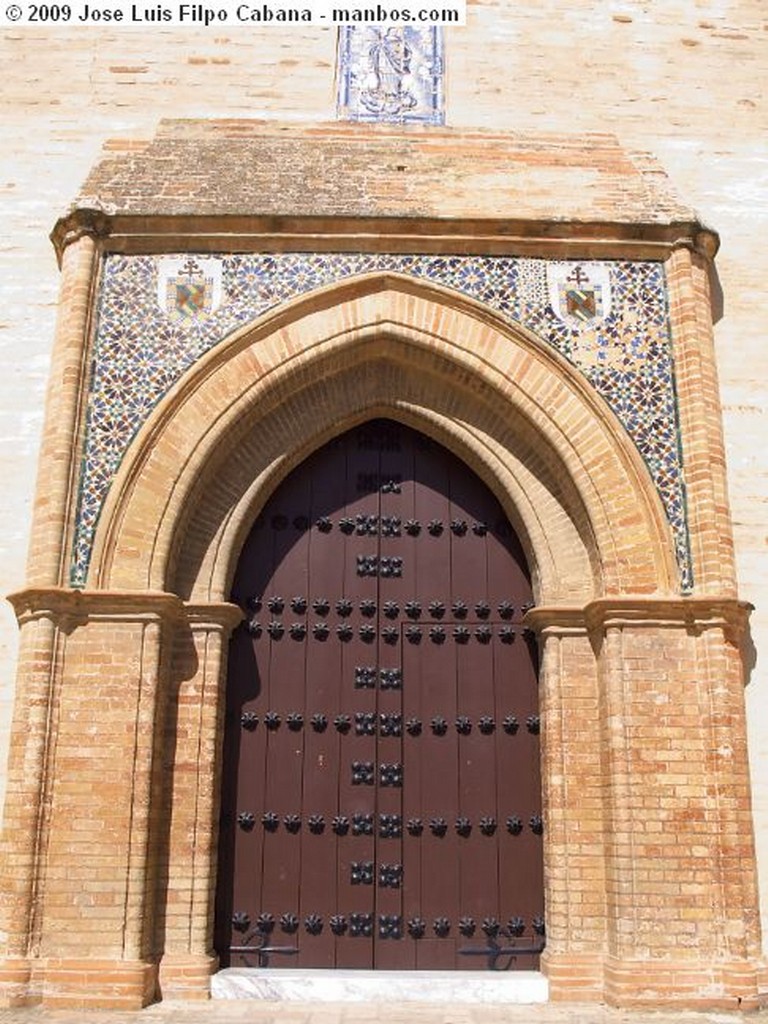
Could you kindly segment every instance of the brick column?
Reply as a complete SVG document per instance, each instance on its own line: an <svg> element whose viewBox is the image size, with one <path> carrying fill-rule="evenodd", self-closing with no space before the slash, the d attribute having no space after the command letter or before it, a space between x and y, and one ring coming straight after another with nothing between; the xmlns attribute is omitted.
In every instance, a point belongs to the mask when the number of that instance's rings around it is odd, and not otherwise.
<svg viewBox="0 0 768 1024"><path fill-rule="evenodd" d="M525 621L539 632L541 657L540 686L543 806L545 817L544 865L547 942L541 966L548 978L551 1000L601 1001L603 985L603 950L605 939L605 903L603 799L596 664L580 609L539 608L529 613Z"/></svg>
<svg viewBox="0 0 768 1024"><path fill-rule="evenodd" d="M39 876L45 836L44 817L47 788L47 767L57 688L60 647L55 623L66 611L56 601L39 603L36 595L26 592L9 596L20 625L18 682L11 736L1 853L3 874L0 889L0 930L3 940L0 968L0 1004L5 1005L22 1004L33 999L29 955L34 953L35 937L39 930L38 897Z"/></svg>
<svg viewBox="0 0 768 1024"><path fill-rule="evenodd" d="M47 395L28 563L28 585L33 586L66 585L71 537L71 519L77 484L80 453L80 443L89 358L89 338L98 255L94 233L79 231L63 250L58 314Z"/></svg>
<svg viewBox="0 0 768 1024"><path fill-rule="evenodd" d="M753 843L738 646L734 636L744 621L744 610L736 601L619 599L592 602L585 615L598 656L601 684L601 725L606 803L607 952L604 996L613 1005L685 1005L689 1007L743 1009L756 1005L759 948Z"/></svg>
<svg viewBox="0 0 768 1024"><path fill-rule="evenodd" d="M9 789L6 871L10 876L9 941L5 972L7 1002L41 997L50 1006L139 1008L155 998L157 967L155 912L157 905L157 850L163 822L159 760L161 752L169 651L182 605L172 594L83 592L40 588L15 595L31 664L17 702L13 739L19 783ZM18 959L26 946L33 980L24 993ZM21 834L17 825L23 818L29 829Z"/></svg>
<svg viewBox="0 0 768 1024"><path fill-rule="evenodd" d="M737 594L733 541L727 491L723 427L710 307L707 260L682 245L673 251L666 265L669 288L670 318L675 365L688 518L693 561L694 593L733 597Z"/></svg>
<svg viewBox="0 0 768 1024"><path fill-rule="evenodd" d="M172 672L171 708L167 721L167 749L176 753L165 765L166 785L171 795L172 807L167 854L167 875L170 880L166 900L160 983L163 998L205 999L210 996L210 976L218 964L212 945L217 853L223 723L229 634L242 617L241 609L232 604L187 605L188 630L178 633Z"/></svg>
<svg viewBox="0 0 768 1024"><path fill-rule="evenodd" d="M529 612L525 622L541 634L541 688L547 947L542 959L553 999L606 1000L614 1005L681 1006L734 1009L756 1006L760 944L739 639L746 623L747 607L731 599L668 599L631 597L595 600L584 607L539 607Z"/></svg>

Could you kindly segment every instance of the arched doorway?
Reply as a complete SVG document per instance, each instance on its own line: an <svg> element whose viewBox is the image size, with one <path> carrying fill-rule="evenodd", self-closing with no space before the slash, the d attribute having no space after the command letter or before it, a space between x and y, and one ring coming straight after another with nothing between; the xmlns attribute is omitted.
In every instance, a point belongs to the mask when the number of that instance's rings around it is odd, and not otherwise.
<svg viewBox="0 0 768 1024"><path fill-rule="evenodd" d="M367 416L390 415L446 444L498 494L529 556L538 605L523 619L452 617L455 594L471 606L469 566L425 553L470 551L463 541L476 542L474 509L459 513L469 530L450 532L451 472L440 471L431 489L449 503L441 515L421 513L420 535L382 536L383 517L399 518L379 489L378 532L357 535L357 512L349 516L343 495L326 512L308 512L308 566L317 541L365 541L367 558L403 558L403 576L354 577L356 616L350 640L334 632L343 622L333 604L326 641L290 636L293 623L310 627L323 616L274 616L286 625L269 650L289 651L291 640L313 672L327 652L348 649L368 620L358 607L373 580L385 599L406 602L393 588L449 565L462 590L446 591L444 617L399 618L403 653L402 700L427 692L426 680L451 650L463 657L503 649L494 631L487 649L473 630L525 623L540 637L547 948L541 966L552 997L627 1005L755 1006L760 963L738 636L747 621L726 574L729 535L693 472L689 490L697 594L681 597L677 586L672 543L653 481L627 436L575 368L525 330L502 323L487 309L397 274L352 280L245 327L196 364L158 407L125 453L94 537L89 584L82 592L61 586L66 499L50 497L50 476L58 473L58 446L47 447L40 478L46 482L28 588L11 597L23 632L6 817L17 874L7 873L0 996L52 1005L141 1006L155 998L208 998L217 965L210 920L216 887L224 680L231 631L243 607L229 602L235 570L255 517L286 475L336 433ZM347 921L338 942L352 946L351 914L371 914L371 936L359 930L382 967L387 950L490 947L478 914L427 905L428 888L446 863L460 860L486 811L473 811L467 838L442 809L420 816L446 818L446 835L423 833L417 871L408 859L412 837L380 837L377 803L397 788L375 786L380 763L402 765L405 802L413 779L409 732L399 736L403 758L371 756L375 785L340 788L331 810L301 805L279 810L278 832L257 836L231 796L229 839L298 840L301 865L320 860L324 840L336 837L335 871L317 868ZM467 736L450 728L452 712L363 704L373 694L353 686L354 699L329 711L288 704L278 729L249 732L237 716L226 741L228 765L246 741L268 735L263 762L283 736L308 744L334 737L340 784L349 774L346 743L396 744L397 736L356 736L357 713L422 718L423 776L459 779L432 755L483 737L483 707ZM331 909L300 904L287 911L260 902L244 910L247 931L221 936L237 909L222 883L218 942L304 946L331 933ZM347 886L341 854L358 838L373 843L371 886ZM333 818L360 813L349 796L374 798L373 839L332 832ZM356 666L393 669L383 635L390 622L376 597L374 661ZM698 460L704 407L688 401L683 441L693 440ZM262 879L262 853L224 842L223 868L250 859ZM414 878L426 928L421 940L406 936ZM378 886L378 858L404 867L400 889ZM401 940L378 901L402 898ZM676 285L678 310L688 311L691 282L683 266ZM324 581L283 595L333 598ZM84 869L72 845L72 821L93 864ZM83 898L84 870L109 900ZM422 626L422 645L402 641L404 624ZM291 518L272 540L294 530L286 555L303 537ZM522 810L520 839L541 843ZM462 915L475 920L475 934L456 939ZM498 809L494 842L512 842ZM513 738L535 741L526 714ZM443 534L424 536L423 523L439 517ZM448 729L438 738L431 730L432 717L445 717ZM350 714L350 731L336 731L335 714ZM298 833L285 829L285 816L300 814ZM315 732L314 714L327 714L326 732ZM434 931L439 914L451 925L445 937ZM428 636L440 624L447 632L442 645ZM261 913L273 914L274 926L256 927ZM282 596L262 577L263 597ZM112 728L104 729L102 709L109 702ZM343 534L340 518L352 518L353 535ZM452 633L472 626L465 646ZM494 744L507 711L495 715ZM234 594L242 600L260 595L247 587ZM265 779L296 779L297 768ZM253 660L254 643L235 642Z"/></svg>
<svg viewBox="0 0 768 1024"><path fill-rule="evenodd" d="M230 645L216 932L216 949L224 965L417 969L533 968L544 940L536 644L519 622L533 599L523 551L495 497L465 464L419 432L387 419L364 423L326 445L293 471L268 501L244 545L231 598L249 612Z"/></svg>

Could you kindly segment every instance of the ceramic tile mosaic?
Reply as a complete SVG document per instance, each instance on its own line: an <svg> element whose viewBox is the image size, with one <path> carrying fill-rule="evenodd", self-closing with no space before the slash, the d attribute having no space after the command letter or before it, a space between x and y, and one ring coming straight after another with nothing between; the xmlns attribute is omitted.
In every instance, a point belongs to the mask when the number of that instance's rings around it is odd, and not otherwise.
<svg viewBox="0 0 768 1024"><path fill-rule="evenodd" d="M342 27L339 32L338 65L338 116L343 119L366 122L442 124L444 120L443 83L444 63L444 42L442 29L436 27L420 28L407 26L386 28L379 25Z"/></svg>
<svg viewBox="0 0 768 1024"><path fill-rule="evenodd" d="M610 405L641 453L654 480L671 526L683 590L691 589L692 579L664 269L655 262L587 261L582 263L505 257L339 253L321 254L282 253L266 255L184 256L107 256L104 262L94 347L71 579L74 587L85 586L95 529L107 491L133 436L168 390L197 359L232 332L293 297L355 275L380 271L397 272L434 282L479 300L511 321L523 324L573 363Z"/></svg>

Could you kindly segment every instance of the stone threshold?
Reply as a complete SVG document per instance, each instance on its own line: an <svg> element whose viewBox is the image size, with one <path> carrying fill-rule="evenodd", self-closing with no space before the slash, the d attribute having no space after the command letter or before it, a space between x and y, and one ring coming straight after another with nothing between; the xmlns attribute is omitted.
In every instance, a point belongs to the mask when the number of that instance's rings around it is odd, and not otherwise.
<svg viewBox="0 0 768 1024"><path fill-rule="evenodd" d="M303 970L248 968L225 968L212 977L211 995L215 999L249 999L278 1002L329 1003L358 1002L391 1002L519 1004L544 1003L548 1001L548 981L542 973L530 971L499 972L465 971L454 972L428 971Z"/></svg>

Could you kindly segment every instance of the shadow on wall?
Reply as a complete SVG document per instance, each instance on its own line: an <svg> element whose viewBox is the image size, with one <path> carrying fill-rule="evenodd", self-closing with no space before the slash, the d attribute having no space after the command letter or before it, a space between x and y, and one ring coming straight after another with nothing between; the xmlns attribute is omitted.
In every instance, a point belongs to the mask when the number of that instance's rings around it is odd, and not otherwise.
<svg viewBox="0 0 768 1024"><path fill-rule="evenodd" d="M717 324L724 317L724 295L717 268L714 260L707 261L708 273L708 279L710 294L710 305L713 324Z"/></svg>
<svg viewBox="0 0 768 1024"><path fill-rule="evenodd" d="M748 621L740 639L739 645L743 668L744 676L744 683L745 687L749 685L751 681L752 674L757 664L757 649L753 640L752 634L751 625ZM754 606L750 606L749 611L751 615Z"/></svg>

